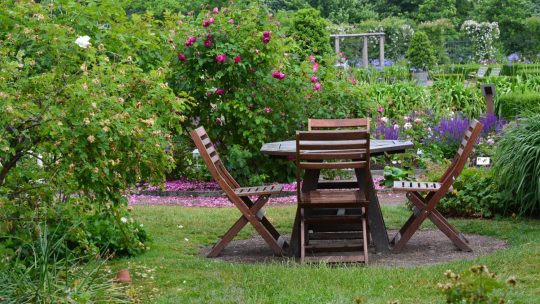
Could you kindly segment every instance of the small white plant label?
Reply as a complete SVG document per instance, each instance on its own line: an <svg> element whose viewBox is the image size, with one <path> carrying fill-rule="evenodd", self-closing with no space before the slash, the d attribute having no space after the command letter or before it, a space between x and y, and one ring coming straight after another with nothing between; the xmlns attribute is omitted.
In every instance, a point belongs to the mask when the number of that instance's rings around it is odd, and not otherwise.
<svg viewBox="0 0 540 304"><path fill-rule="evenodd" d="M482 166L486 166L490 165L490 158L488 157L477 157L476 162L477 165Z"/></svg>

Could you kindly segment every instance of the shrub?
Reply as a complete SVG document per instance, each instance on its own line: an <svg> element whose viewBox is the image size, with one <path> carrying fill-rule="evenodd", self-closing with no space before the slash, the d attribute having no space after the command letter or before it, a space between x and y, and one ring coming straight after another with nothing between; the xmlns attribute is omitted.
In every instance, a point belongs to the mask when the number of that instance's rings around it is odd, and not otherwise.
<svg viewBox="0 0 540 304"><path fill-rule="evenodd" d="M119 254L134 254L144 250L146 237L143 230L128 214L125 192L142 181L157 183L163 181L165 172L172 168L172 136L181 133L180 122L186 118L181 115L189 102L187 97L176 97L165 81L168 69L164 59L158 56L152 63L130 51L124 35L128 30L124 23L147 28L156 27L154 23L144 21L133 15L129 21L114 1L103 1L97 6L74 3L69 7L60 2L42 4L29 1L4 1L1 6L0 15L3 27L10 30L0 32L0 126L0 206L0 235L15 235L24 241L34 238L30 228L35 221L45 222L61 231L80 222L80 227L71 231L68 238L70 249L94 253L106 248ZM123 28L126 32L117 32L89 25L87 21L99 12L103 12L99 20L114 29ZM133 29L141 35L136 39L143 44L153 44L153 33ZM17 248L21 243L11 242L10 247ZM109 47L119 52L109 52ZM153 65L162 65L154 70ZM116 27L117 21L123 24Z"/></svg>
<svg viewBox="0 0 540 304"><path fill-rule="evenodd" d="M499 96L496 102L495 107L495 111L500 115L508 119L511 119L517 116L522 116L528 112L540 112L540 93L533 91L527 91L521 92L517 91L513 92Z"/></svg>
<svg viewBox="0 0 540 304"><path fill-rule="evenodd" d="M436 62L436 58L434 52L433 47L425 33L418 30L414 35L411 41L410 46L407 52L407 57L410 62L411 68L426 71L430 69Z"/></svg>
<svg viewBox="0 0 540 304"><path fill-rule="evenodd" d="M474 217L481 217L490 218L497 214L502 214L504 210L505 199L504 194L500 193L498 184L497 184L492 172L488 169L465 168L453 185L454 191L445 196L438 205L437 209L442 213L449 216Z"/></svg>
<svg viewBox="0 0 540 304"><path fill-rule="evenodd" d="M291 163L267 158L260 154L259 149L264 142L282 140L289 137L307 122L307 118L320 113L339 116L357 115L362 107L358 98L360 87L350 86L351 82L346 77L331 67L324 67L315 56L304 58L295 54L297 46L294 40L280 32L279 24L257 5L242 9L233 7L217 12L203 12L197 17L186 17L177 31L176 46L178 56L173 83L176 90L189 92L198 102L189 113L192 119L186 122L189 128L200 125L205 126L211 138L215 139L218 148L235 177L243 184L256 184L268 178L286 180ZM340 101L349 97L353 97L344 104ZM340 103L337 107L333 102L339 99Z"/></svg>
<svg viewBox="0 0 540 304"><path fill-rule="evenodd" d="M486 265L474 265L469 269L458 275L449 269L444 273L449 282L445 283L438 283L438 288L446 295L446 303L453 303L457 304L464 303L478 304L485 303L511 303L505 299L505 295L499 295L499 291L505 292L508 286L512 287L516 285L516 280L513 276L508 278L505 283L500 281L495 273L489 271Z"/></svg>
<svg viewBox="0 0 540 304"><path fill-rule="evenodd" d="M461 29L465 34L467 38L471 41L474 54L474 58L476 62L493 59L496 53L495 43L498 38L500 33L498 23L496 22L488 23L490 22L483 22L479 23L473 20L467 20L462 24Z"/></svg>
<svg viewBox="0 0 540 304"><path fill-rule="evenodd" d="M320 12L312 8L307 9L302 9L295 12L291 29L289 34L299 45L300 50L296 53L300 54L300 58L305 58L310 55L314 55L319 59L325 58L326 56L332 52L330 45L330 34L327 29L327 23L325 19L320 16Z"/></svg>
<svg viewBox="0 0 540 304"><path fill-rule="evenodd" d="M498 142L494 161L494 173L502 190L514 199L507 201L506 209L510 211L516 211L523 215L540 216L540 114L534 114L509 126L503 133L502 139Z"/></svg>

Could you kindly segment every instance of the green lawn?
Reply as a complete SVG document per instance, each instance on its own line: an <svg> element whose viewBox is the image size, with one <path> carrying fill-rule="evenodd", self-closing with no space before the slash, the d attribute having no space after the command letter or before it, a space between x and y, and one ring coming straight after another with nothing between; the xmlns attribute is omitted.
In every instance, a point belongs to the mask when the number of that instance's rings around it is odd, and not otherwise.
<svg viewBox="0 0 540 304"><path fill-rule="evenodd" d="M518 284L506 295L516 303L540 303L540 221L526 220L458 220L452 221L461 231L499 237L510 241L511 248L475 260L454 262L442 265L411 268L394 268L378 266L339 266L299 265L288 260L278 264L252 265L238 265L198 256L199 247L214 243L239 216L239 212L232 208L213 209L160 206L135 207L135 217L142 222L152 238L149 251L137 257L112 261L111 266L116 269L128 267L133 277L132 294L143 303L353 303L360 296L364 303L386 303L395 299L402 303L444 303L444 298L436 287L436 283L445 281L443 273L448 269L460 272L475 264L485 264L502 279L512 275L517 276ZM268 208L267 214L280 232L289 234L292 228L294 210L293 206ZM396 229L402 224L408 214L404 207L389 207L383 206L387 227ZM241 232L240 237L246 238L255 233L251 227Z"/></svg>

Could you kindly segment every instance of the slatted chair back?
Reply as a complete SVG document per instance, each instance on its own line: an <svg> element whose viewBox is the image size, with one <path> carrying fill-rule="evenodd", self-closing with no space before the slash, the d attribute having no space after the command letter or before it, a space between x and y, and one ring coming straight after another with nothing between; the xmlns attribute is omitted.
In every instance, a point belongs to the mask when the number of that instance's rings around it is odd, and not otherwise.
<svg viewBox="0 0 540 304"><path fill-rule="evenodd" d="M300 198L302 170L337 169L362 169L369 170L370 146L369 132L365 130L318 130L316 131L297 131L296 136L296 165L297 169L296 173L298 198ZM370 188L366 185L365 189Z"/></svg>
<svg viewBox="0 0 540 304"><path fill-rule="evenodd" d="M453 181L458 177L463 169L479 138L480 137L483 126L484 125L477 120L475 118L470 124L459 146L459 148L451 164L440 179L439 182L443 184L443 185L448 184L448 188L452 185Z"/></svg>
<svg viewBox="0 0 540 304"><path fill-rule="evenodd" d="M212 176L222 189L229 197L234 196L234 189L239 188L240 186L227 170L221 160L215 147L204 128L205 127L200 127L191 131L190 134L195 143L196 146L199 151L201 156L208 168Z"/></svg>
<svg viewBox="0 0 540 304"><path fill-rule="evenodd" d="M499 67L494 67L496 68L492 68L489 76L491 77L500 76L501 70L501 68Z"/></svg>
<svg viewBox="0 0 540 304"><path fill-rule="evenodd" d="M476 77L481 78L483 78L488 70L488 67L483 66L478 69Z"/></svg>
<svg viewBox="0 0 540 304"><path fill-rule="evenodd" d="M370 118L355 118L353 119L308 119L308 131L316 130L331 129L357 129L359 128L367 130L369 133L370 122Z"/></svg>

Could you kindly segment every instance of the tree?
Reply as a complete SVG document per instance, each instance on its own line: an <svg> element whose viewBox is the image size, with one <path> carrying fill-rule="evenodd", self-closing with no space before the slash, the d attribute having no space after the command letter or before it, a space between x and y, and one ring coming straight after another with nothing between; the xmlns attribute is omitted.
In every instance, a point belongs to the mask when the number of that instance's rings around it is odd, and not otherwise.
<svg viewBox="0 0 540 304"><path fill-rule="evenodd" d="M407 57L410 62L410 66L414 69L425 71L429 70L435 63L436 59L433 48L432 44L430 42L426 33L421 31L416 31L411 41L410 46L407 52Z"/></svg>
<svg viewBox="0 0 540 304"><path fill-rule="evenodd" d="M374 19L379 15L375 12L375 8L371 1L363 0L336 0L332 1L322 0L308 0L309 4L314 8L318 9L323 17L326 18L335 23L356 23L363 20Z"/></svg>
<svg viewBox="0 0 540 304"><path fill-rule="evenodd" d="M440 19L444 18L454 20L457 12L455 4L456 0L425 0L419 7L418 13L416 19L420 21L424 21Z"/></svg>
<svg viewBox="0 0 540 304"><path fill-rule="evenodd" d="M320 16L320 12L312 8L299 10L295 13L291 30L290 29L290 34L298 43L300 47L299 54L304 58L310 55L315 55L320 58L324 57L332 52L330 45L330 34L327 29L327 22Z"/></svg>

